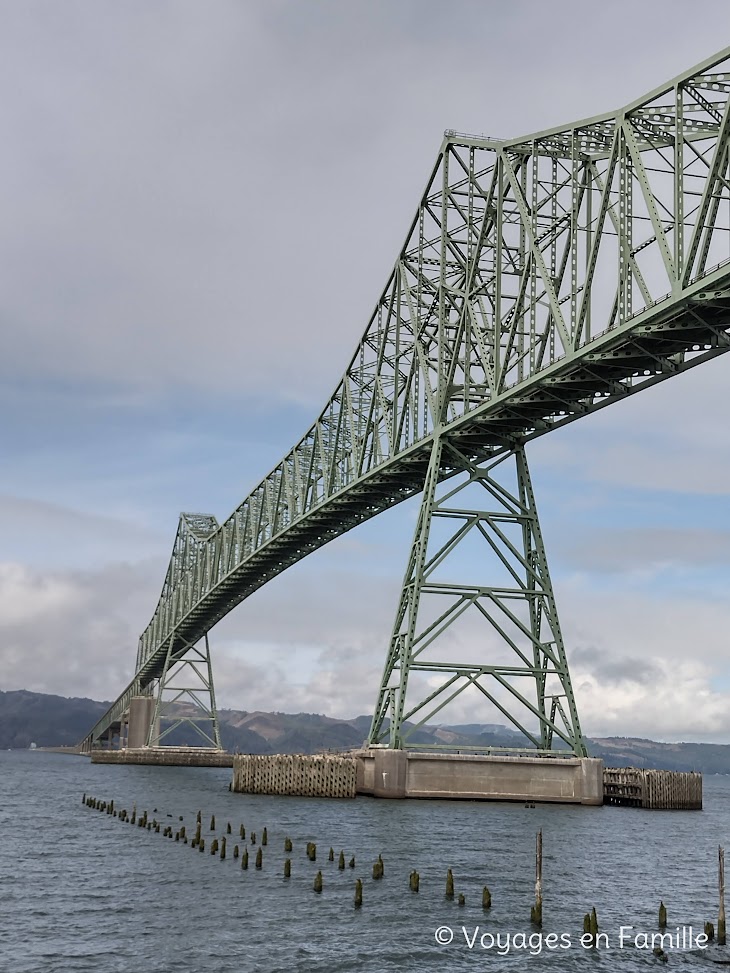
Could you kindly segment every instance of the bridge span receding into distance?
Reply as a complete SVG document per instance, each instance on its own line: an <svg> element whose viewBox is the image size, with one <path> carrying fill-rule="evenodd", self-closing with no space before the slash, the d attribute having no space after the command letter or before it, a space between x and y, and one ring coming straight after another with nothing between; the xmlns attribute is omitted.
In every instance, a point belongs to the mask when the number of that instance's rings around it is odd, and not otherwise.
<svg viewBox="0 0 730 973"><path fill-rule="evenodd" d="M222 524L209 514L181 514L158 605L139 641L134 677L81 744L84 751L128 743L155 747L180 721L192 723L207 746L220 746L208 634L216 623L265 583L327 542L409 498L423 494L417 522L367 743L372 749L418 750L418 730L467 691L519 732L523 742L512 751L580 759L586 754L525 452L528 442L730 350L730 47L619 110L519 138L501 140L446 131L412 223L363 335L338 386L311 428ZM448 648L449 631L467 612L484 624L485 644L500 647L465 661ZM467 537L485 550L485 575L476 585L459 579L457 552ZM183 669L199 683L195 691L179 675Z"/></svg>

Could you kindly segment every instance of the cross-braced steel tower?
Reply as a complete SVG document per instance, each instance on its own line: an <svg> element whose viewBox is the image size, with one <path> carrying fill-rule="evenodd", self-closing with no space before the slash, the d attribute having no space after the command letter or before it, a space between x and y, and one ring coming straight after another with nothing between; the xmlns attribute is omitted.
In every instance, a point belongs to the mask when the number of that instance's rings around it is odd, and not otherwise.
<svg viewBox="0 0 730 973"><path fill-rule="evenodd" d="M435 441L369 739L371 745L386 743L393 748L419 748L413 734L467 691L488 704L526 737L524 744L548 753L556 736L560 745L583 757L585 753L524 447L479 465L438 437ZM480 623L471 645L471 658L446 661L440 648L448 631L469 613ZM476 539L479 583L458 583L448 571L465 571L459 548ZM442 522L446 530L435 540L436 522ZM456 475L440 484L444 469ZM414 687L412 677L420 675L424 678ZM428 614L427 601L435 603Z"/></svg>

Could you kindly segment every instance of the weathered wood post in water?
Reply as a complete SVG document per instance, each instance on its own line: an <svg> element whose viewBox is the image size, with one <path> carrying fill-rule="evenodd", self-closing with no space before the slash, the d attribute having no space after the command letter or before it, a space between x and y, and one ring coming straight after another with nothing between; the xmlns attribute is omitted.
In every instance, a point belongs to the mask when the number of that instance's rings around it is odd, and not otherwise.
<svg viewBox="0 0 730 973"><path fill-rule="evenodd" d="M454 883L452 871L450 868L447 871L446 888L445 893L445 897L452 900L454 897Z"/></svg>
<svg viewBox="0 0 730 973"><path fill-rule="evenodd" d="M589 929L592 939L592 945L595 946L599 929L596 909L593 907L590 914Z"/></svg>
<svg viewBox="0 0 730 973"><path fill-rule="evenodd" d="M662 899L660 902L660 904L658 915L658 924L660 929L665 929L667 925L667 911Z"/></svg>
<svg viewBox="0 0 730 973"><path fill-rule="evenodd" d="M718 874L719 896L719 907L717 931L717 943L722 946L726 945L726 928L725 905L725 883L724 860L724 848L719 845L718 852Z"/></svg>
<svg viewBox="0 0 730 973"><path fill-rule="evenodd" d="M542 926L542 829L537 832L536 839L536 869L535 892L535 904L531 909L531 919L532 923L540 927Z"/></svg>
<svg viewBox="0 0 730 973"><path fill-rule="evenodd" d="M356 881L354 903L355 908L360 908L362 905L362 883L361 879L357 879Z"/></svg>

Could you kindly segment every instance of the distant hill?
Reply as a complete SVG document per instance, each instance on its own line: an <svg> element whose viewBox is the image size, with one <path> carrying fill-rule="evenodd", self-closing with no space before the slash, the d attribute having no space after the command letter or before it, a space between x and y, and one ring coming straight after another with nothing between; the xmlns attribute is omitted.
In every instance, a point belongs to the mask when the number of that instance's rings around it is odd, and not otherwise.
<svg viewBox="0 0 730 973"><path fill-rule="evenodd" d="M347 749L360 746L369 732L370 716L359 716L351 720L340 720L317 714L219 710L222 745L232 751L255 753L306 753L330 749ZM16 748L27 749L33 741L40 747L72 746L80 741L109 707L110 703L22 691L0 692L0 749ZM591 755L602 758L607 766L628 766L680 770L696 770L705 773L730 774L730 745L699 743L666 744L639 738L610 737L591 739L588 744ZM413 736L414 742L462 748L515 747L524 746L520 733L498 724L422 726ZM199 742L190 731L178 731L174 742L192 744Z"/></svg>
<svg viewBox="0 0 730 973"><path fill-rule="evenodd" d="M28 748L33 741L39 746L71 746L77 744L104 714L112 703L81 698L69 698L52 695L22 691L0 692L0 749L17 748Z"/></svg>

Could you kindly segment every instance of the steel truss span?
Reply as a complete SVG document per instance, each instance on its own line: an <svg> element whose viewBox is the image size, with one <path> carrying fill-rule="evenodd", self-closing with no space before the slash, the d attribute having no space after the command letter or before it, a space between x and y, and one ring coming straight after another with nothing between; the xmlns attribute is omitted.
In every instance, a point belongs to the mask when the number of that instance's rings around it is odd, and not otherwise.
<svg viewBox="0 0 730 973"><path fill-rule="evenodd" d="M158 606L140 638L134 679L84 741L87 750L119 721L132 696L145 692L228 612L277 574L334 538L436 482L521 449L526 442L727 351L730 346L730 52L730 47L620 110L521 138L502 140L447 131L406 239L353 357L328 403L307 433L222 524L209 515L182 514ZM562 737L578 752L580 730L570 713ZM562 656L541 648L539 657L562 671ZM371 739L382 733L383 684ZM557 728L543 721L535 739L544 742Z"/></svg>

